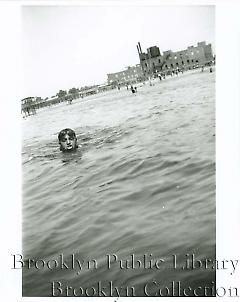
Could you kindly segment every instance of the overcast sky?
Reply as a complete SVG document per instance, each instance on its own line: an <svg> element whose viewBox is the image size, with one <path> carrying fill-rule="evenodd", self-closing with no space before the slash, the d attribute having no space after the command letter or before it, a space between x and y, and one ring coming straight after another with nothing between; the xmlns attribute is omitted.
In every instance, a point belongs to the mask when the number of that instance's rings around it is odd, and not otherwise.
<svg viewBox="0 0 240 302"><path fill-rule="evenodd" d="M54 95L61 89L67 90L73 87L104 83L107 79L107 73L116 72L122 70L127 66L138 64L139 60L136 45L140 40L143 52L150 46L158 45L161 52L167 50L181 50L186 48L190 45L195 45L200 41L205 41L212 44L215 51L215 11L214 6L132 6L127 5L123 6L22 6L22 18L23 76L24 81L22 97L35 96L48 97Z"/></svg>

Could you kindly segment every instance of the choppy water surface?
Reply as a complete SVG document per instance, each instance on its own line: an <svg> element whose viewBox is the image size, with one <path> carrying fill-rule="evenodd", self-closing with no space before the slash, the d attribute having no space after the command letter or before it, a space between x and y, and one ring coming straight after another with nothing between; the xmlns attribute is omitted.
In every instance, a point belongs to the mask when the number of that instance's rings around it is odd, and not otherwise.
<svg viewBox="0 0 240 302"><path fill-rule="evenodd" d="M77 260L86 261L96 259L97 267L84 265L84 269L78 274L79 267L72 268L40 269L33 268L23 270L23 296L52 296L51 282L60 281L63 286L68 285L78 289L95 287L99 286L99 281L106 285L106 294L111 295L108 282L113 281L113 286L123 288L121 295L126 295L126 287L134 287L136 296L144 296L144 286L148 283L148 295L155 295L158 287L168 286L173 281L181 281L184 287L191 286L208 285L216 279L214 270L184 270L179 267L174 271L172 255L176 253L178 262L183 266L187 254L194 254L197 259L215 258L215 115L214 111L215 93L215 75L206 71L202 73L198 70L157 82L154 86L144 85L139 88L136 97L124 88L82 100L75 100L72 105L63 104L43 110L23 121L23 250L25 258L50 260L55 259L60 266L60 254L69 262L73 254ZM72 128L76 131L80 147L76 153L63 154L58 150L57 131L67 127ZM121 259L130 261L134 255L136 261L145 259L165 259L160 268L120 268L119 262L113 262L111 268L107 268L107 254L116 256ZM155 287L153 280L157 281L160 285Z"/></svg>

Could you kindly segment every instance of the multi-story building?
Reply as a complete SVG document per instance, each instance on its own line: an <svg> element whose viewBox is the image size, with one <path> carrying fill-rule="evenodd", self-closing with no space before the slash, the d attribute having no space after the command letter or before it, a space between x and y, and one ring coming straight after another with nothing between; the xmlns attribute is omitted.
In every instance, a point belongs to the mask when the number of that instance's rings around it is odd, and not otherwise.
<svg viewBox="0 0 240 302"><path fill-rule="evenodd" d="M143 78L143 72L142 68L140 64L138 64L138 65L130 67L131 66L128 67L124 70L119 72L108 74L107 73L108 80L108 84L117 85L123 85L135 83L142 80Z"/></svg>
<svg viewBox="0 0 240 302"><path fill-rule="evenodd" d="M142 52L141 46L139 42L138 43L137 48L142 69L145 76L149 76L162 72L166 73L175 70L186 70L201 66L211 65L214 59L212 52L211 44L208 44L204 41L198 43L197 46L190 46L184 50L174 52L170 50L162 52L162 54L157 46L154 46L147 49L147 53Z"/></svg>

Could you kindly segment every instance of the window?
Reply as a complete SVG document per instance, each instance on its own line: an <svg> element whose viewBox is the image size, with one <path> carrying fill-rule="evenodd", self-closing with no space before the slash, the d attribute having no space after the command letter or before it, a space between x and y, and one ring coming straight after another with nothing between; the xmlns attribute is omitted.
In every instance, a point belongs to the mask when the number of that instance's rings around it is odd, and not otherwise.
<svg viewBox="0 0 240 302"><path fill-rule="evenodd" d="M165 65L165 68L168 68L168 65Z"/></svg>
<svg viewBox="0 0 240 302"><path fill-rule="evenodd" d="M171 64L172 69L173 68L173 64Z"/></svg>
<svg viewBox="0 0 240 302"><path fill-rule="evenodd" d="M161 60L159 58L158 62L161 63Z"/></svg>
<svg viewBox="0 0 240 302"><path fill-rule="evenodd" d="M195 60L192 60L192 64L194 61Z"/></svg>
<svg viewBox="0 0 240 302"><path fill-rule="evenodd" d="M188 59L187 61L188 65L190 63Z"/></svg>
<svg viewBox="0 0 240 302"><path fill-rule="evenodd" d="M182 65L184 65L184 61L182 61Z"/></svg>
<svg viewBox="0 0 240 302"><path fill-rule="evenodd" d="M176 66L178 66L179 65L177 61Z"/></svg>

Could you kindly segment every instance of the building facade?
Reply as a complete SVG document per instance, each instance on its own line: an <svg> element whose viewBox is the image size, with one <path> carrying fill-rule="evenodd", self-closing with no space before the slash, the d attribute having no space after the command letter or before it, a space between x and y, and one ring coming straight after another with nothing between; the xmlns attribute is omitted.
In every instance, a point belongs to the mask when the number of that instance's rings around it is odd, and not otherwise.
<svg viewBox="0 0 240 302"><path fill-rule="evenodd" d="M36 110L35 105L37 98L35 97L28 97L21 100L21 112L24 117L31 115L36 114Z"/></svg>
<svg viewBox="0 0 240 302"><path fill-rule="evenodd" d="M138 65L130 67L130 66L126 69L122 71L114 73L108 74L107 75L108 79L107 80L109 85L123 85L132 84L142 80L143 78L143 72L142 68L140 64L138 64Z"/></svg>
<svg viewBox="0 0 240 302"><path fill-rule="evenodd" d="M171 51L172 50L164 51L162 54L157 46L155 46L148 48L146 53L142 52L141 46L139 41L137 47L138 53L142 70L145 76L151 76L162 72L166 73L170 73L175 70L187 70L198 67L202 66L211 65L214 60L211 44L208 44L204 41L198 43L197 46L189 46L187 49L175 52Z"/></svg>

